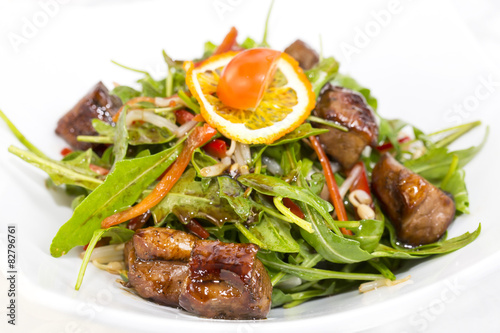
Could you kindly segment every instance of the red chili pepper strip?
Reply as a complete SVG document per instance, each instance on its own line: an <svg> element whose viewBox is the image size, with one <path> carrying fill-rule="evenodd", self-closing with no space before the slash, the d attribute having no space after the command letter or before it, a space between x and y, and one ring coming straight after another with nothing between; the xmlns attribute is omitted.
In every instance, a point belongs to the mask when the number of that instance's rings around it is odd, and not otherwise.
<svg viewBox="0 0 500 333"><path fill-rule="evenodd" d="M214 139L214 140L210 142L203 146L203 150L209 154L213 156L218 158L222 158L226 157L227 146L226 142L220 139Z"/></svg>
<svg viewBox="0 0 500 333"><path fill-rule="evenodd" d="M356 190L362 190L366 192L367 194L371 195L371 192L367 176L366 169L364 163L361 161L356 164L357 165L358 165L362 168L360 173L357 179L355 180L350 188L350 192L352 192Z"/></svg>
<svg viewBox="0 0 500 333"><path fill-rule="evenodd" d="M283 201L284 206L288 208L293 214L302 219L306 218L305 217L304 213L303 213L298 205L294 203L291 199L287 198L283 198L282 203Z"/></svg>
<svg viewBox="0 0 500 333"><path fill-rule="evenodd" d="M60 153L63 157L73 152L73 150L69 148L63 148Z"/></svg>
<svg viewBox="0 0 500 333"><path fill-rule="evenodd" d="M382 152L386 150L392 149L394 147L392 143L390 142L388 142L386 143L376 147L377 150ZM406 136L397 140L399 141L397 142L402 143L410 141L410 137Z"/></svg>
<svg viewBox="0 0 500 333"><path fill-rule="evenodd" d="M178 124L182 125L188 122L189 121L193 120L194 116L193 114L186 110L182 109L175 111L176 121Z"/></svg>
<svg viewBox="0 0 500 333"><path fill-rule="evenodd" d="M158 204L164 198L181 176L190 162L193 153L195 149L203 145L211 139L218 132L206 123L203 127L196 127L193 132L189 135L186 143L181 153L170 169L156 186L153 191L138 204L126 210L110 216L103 220L101 224L102 228L107 228L122 223L142 214Z"/></svg>
<svg viewBox="0 0 500 333"><path fill-rule="evenodd" d="M195 219L191 219L186 225L186 227L190 232L199 237L202 239L207 239L210 235L208 231L196 220Z"/></svg>
<svg viewBox="0 0 500 333"><path fill-rule="evenodd" d="M94 172L100 175L106 175L108 174L110 170L107 169L93 164L89 164L89 169Z"/></svg>
<svg viewBox="0 0 500 333"><path fill-rule="evenodd" d="M310 140L315 151L323 168L327 185L332 203L336 211L338 219L341 221L347 221L348 219L346 211L341 197L339 191L335 178L334 174L331 168L330 162L327 157L319 141L315 136L311 136ZM352 235L351 231L344 228L340 228L342 233L348 235Z"/></svg>

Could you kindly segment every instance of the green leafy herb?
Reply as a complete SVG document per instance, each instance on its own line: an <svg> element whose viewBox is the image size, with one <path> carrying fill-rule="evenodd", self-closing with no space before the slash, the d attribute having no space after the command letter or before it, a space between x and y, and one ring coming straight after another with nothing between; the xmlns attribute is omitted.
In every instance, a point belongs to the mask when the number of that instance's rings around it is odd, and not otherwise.
<svg viewBox="0 0 500 333"><path fill-rule="evenodd" d="M242 222L242 220L235 212L227 200L219 197L219 187L218 182L214 179L209 183L208 188L204 188L202 182L195 180L196 172L193 168L186 170L179 180L161 202L151 210L156 224L160 224L169 214L173 213L182 223L186 223L193 218L199 218L207 220L217 226L221 226L227 222Z"/></svg>
<svg viewBox="0 0 500 333"><path fill-rule="evenodd" d="M300 125L300 126L290 133L289 133L280 139L269 145L270 146L276 146L290 143L295 142L307 137L319 135L328 132L328 129L313 128L310 123L305 123Z"/></svg>
<svg viewBox="0 0 500 333"><path fill-rule="evenodd" d="M85 255L82 262L75 287L75 290L79 290L81 286L86 269L91 257L93 251L98 241L103 237L111 237L110 245L111 244L123 243L131 239L135 232L132 230L120 227L113 227L106 229L99 229L94 232L85 252Z"/></svg>
<svg viewBox="0 0 500 333"><path fill-rule="evenodd" d="M226 199L229 203L235 212L235 213L239 215L243 221L249 220L252 215L252 201L244 196L244 191L241 185L235 180L229 177L222 176L217 178L219 186L220 197Z"/></svg>
<svg viewBox="0 0 500 333"><path fill-rule="evenodd" d="M103 219L119 210L135 203L142 193L177 157L180 151L180 145L157 154L146 157L120 161L116 165L114 171L109 174L104 183L87 196L83 202L76 208L72 216L59 230L52 242L51 253L55 258L65 254L75 246L85 245L90 241L95 230L99 229Z"/></svg>
<svg viewBox="0 0 500 333"><path fill-rule="evenodd" d="M44 157L42 157L32 152L23 150L13 146L9 146L9 152L10 152L27 162L39 168L48 174L56 185L68 184L81 186L90 190L93 190L103 183L102 177L88 169L85 169L68 163L57 161Z"/></svg>

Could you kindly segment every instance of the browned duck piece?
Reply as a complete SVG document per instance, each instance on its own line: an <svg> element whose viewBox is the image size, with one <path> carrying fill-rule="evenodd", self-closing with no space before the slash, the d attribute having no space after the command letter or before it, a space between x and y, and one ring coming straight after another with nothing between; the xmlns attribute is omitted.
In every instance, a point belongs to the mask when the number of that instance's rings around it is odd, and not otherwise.
<svg viewBox="0 0 500 333"><path fill-rule="evenodd" d="M455 212L455 203L451 197L419 175L412 172L396 161L390 154L386 152L374 167L372 174L372 186L373 192L378 199L384 212L389 218L396 229L399 240L409 245L416 246L435 242L441 238L454 218Z"/></svg>
<svg viewBox="0 0 500 333"><path fill-rule="evenodd" d="M266 269L256 257L258 246L250 244L223 243L219 241L201 240L194 236L181 231L165 228L151 228L140 229L126 245L124 250L125 260L129 270L129 283L137 292L141 296L157 303L172 306L179 306L202 317L232 319L256 319L265 318L270 310L272 286Z"/></svg>
<svg viewBox="0 0 500 333"><path fill-rule="evenodd" d="M310 69L316 65L319 61L319 56L315 50L311 48L308 44L300 40L295 41L283 51L293 57L299 64L300 67L306 70Z"/></svg>
<svg viewBox="0 0 500 333"><path fill-rule="evenodd" d="M95 148L99 145L85 142L79 142L77 139L78 136L83 135L87 136L98 135L92 125L92 119L96 118L108 123L112 123L112 119L115 114L122 105L121 100L116 96L110 95L108 89L100 81L69 111L59 120L55 132L65 140L69 145L75 149L84 150L91 148Z"/></svg>
<svg viewBox="0 0 500 333"><path fill-rule="evenodd" d="M323 88L318 99L314 114L318 117L335 122L348 128L348 132L344 132L335 128L320 124L314 126L329 129L329 132L320 135L319 139L327 154L340 163L343 169L351 169L358 160L364 148L368 145L376 147L378 138L378 126L373 112L366 102L362 95L354 91L328 83Z"/></svg>

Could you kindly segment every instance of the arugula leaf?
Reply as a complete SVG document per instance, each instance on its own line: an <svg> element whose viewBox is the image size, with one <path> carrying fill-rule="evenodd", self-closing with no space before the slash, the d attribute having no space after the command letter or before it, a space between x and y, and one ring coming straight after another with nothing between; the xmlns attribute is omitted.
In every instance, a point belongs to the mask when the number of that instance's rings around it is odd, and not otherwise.
<svg viewBox="0 0 500 333"><path fill-rule="evenodd" d="M258 43L253 39L249 37L247 37L240 45L242 48L247 49L255 48L259 46L259 43Z"/></svg>
<svg viewBox="0 0 500 333"><path fill-rule="evenodd" d="M475 240L479 235L481 231L481 224L479 224L478 228L472 233L467 232L454 238L429 244L424 245L410 249L400 247L394 248L381 244L380 243L372 254L374 257L384 257L404 259L416 259L426 257L430 255L450 253L463 247ZM393 239L395 238L395 231L393 226L387 222L386 226L389 230Z"/></svg>
<svg viewBox="0 0 500 333"><path fill-rule="evenodd" d="M284 181L278 178L270 176L257 174L248 174L246 175L241 175L237 180L244 185L250 187L261 193L277 197L289 198L306 203L320 213L323 218L333 224L333 220L329 213L329 212L333 210L333 205L317 196L307 188L290 185Z"/></svg>
<svg viewBox="0 0 500 333"><path fill-rule="evenodd" d="M305 71L305 73L312 85L313 90L316 96L318 96L323 86L328 82L335 78L338 72L339 67L339 63L332 57L322 59L319 63L309 70Z"/></svg>
<svg viewBox="0 0 500 333"><path fill-rule="evenodd" d="M128 129L129 144L133 146L148 144L160 144L169 142L176 138L167 128L160 128L148 123L143 124L132 124ZM96 131L100 134L99 141L101 143L113 143L113 139L115 135L116 128L98 119L93 119L92 125ZM84 136L85 141L95 138Z"/></svg>
<svg viewBox="0 0 500 333"><path fill-rule="evenodd" d="M200 218L205 219L217 226L221 226L226 222L242 222L242 220L235 212L227 200L219 197L219 188L218 183L214 179L208 184L208 188L203 189L203 183L199 181L195 181L196 171L192 168L184 172L179 180L161 202L151 210L156 224L160 225L165 218L172 212L182 223L186 223L193 218Z"/></svg>
<svg viewBox="0 0 500 333"><path fill-rule="evenodd" d="M283 221L263 213L259 223L250 226L249 230L262 244L262 248L273 251L288 253L295 253L299 252L299 245L292 236L290 232L291 227L289 223Z"/></svg>
<svg viewBox="0 0 500 333"><path fill-rule="evenodd" d="M123 104L124 104L130 100L131 99L140 96L140 92L130 87L126 86L117 86L109 93L118 96L121 100Z"/></svg>
<svg viewBox="0 0 500 333"><path fill-rule="evenodd" d="M80 186L88 189L93 190L103 183L103 177L93 172L88 169L73 165L72 164L53 160L49 158L40 156L32 152L23 150L13 146L10 146L8 150L15 155L27 162L39 168L47 173L55 184L58 185L67 184Z"/></svg>
<svg viewBox="0 0 500 333"><path fill-rule="evenodd" d="M76 208L72 216L59 230L52 242L50 250L53 257L60 257L76 246L85 245L90 241L95 230L99 229L103 219L121 209L135 203L142 193L177 157L181 149L180 144L172 148L151 156L121 161L116 164L115 168L107 177L104 183L87 196L83 202Z"/></svg>
<svg viewBox="0 0 500 333"><path fill-rule="evenodd" d="M241 218L243 221L247 221L252 215L252 204L250 199L244 197L244 190L237 181L229 177L225 176L220 176L222 177L217 177L219 188L220 197L226 199L234 210Z"/></svg>
<svg viewBox="0 0 500 333"><path fill-rule="evenodd" d="M299 203L298 204L305 216L305 219L311 223L314 231L313 233L309 233L301 229L301 235L306 241L310 245L324 258L329 261L336 263L351 263L363 261L373 258L371 254L361 248L360 243L355 240L342 237L336 234L329 229L316 211L312 210L309 206Z"/></svg>
<svg viewBox="0 0 500 333"><path fill-rule="evenodd" d="M362 249L368 252L373 251L378 245L383 233L384 229L384 221L376 220L361 220L359 227L355 228L351 228L347 227L346 229L353 231L354 235L346 235L345 237L358 241Z"/></svg>
<svg viewBox="0 0 500 333"><path fill-rule="evenodd" d="M116 126L116 130L114 138L113 153L115 157L113 162L112 170L116 164L124 159L126 155L128 146L128 133L126 123L126 118L128 109L129 108L125 107L120 114Z"/></svg>
<svg viewBox="0 0 500 333"><path fill-rule="evenodd" d="M328 132L328 129L315 128L309 123L304 123L300 125L300 126L290 133L287 134L283 137L268 146L276 146L290 143L295 142L307 137L319 135Z"/></svg>
<svg viewBox="0 0 500 333"><path fill-rule="evenodd" d="M327 296L334 294L336 292L335 287L337 281L328 281L329 285L326 289L314 289L308 290L289 293L286 293L281 290L277 288L274 288L272 294L272 308L277 307L283 305L284 308L289 308L300 304L313 298Z"/></svg>
<svg viewBox="0 0 500 333"><path fill-rule="evenodd" d="M481 143L477 146L473 146L467 149L452 151L450 153L446 147L440 147L432 149L422 156L416 159L406 161L404 165L414 172L419 174L426 179L434 183L438 182L445 177L453 160L453 156L456 155L459 160L458 166L461 168L471 161L473 157L477 155L485 145L490 130L487 128L485 135Z"/></svg>
<svg viewBox="0 0 500 333"><path fill-rule="evenodd" d="M191 160L191 162L196 171L198 177L202 178L201 171L204 167L210 166L214 165L218 163L217 160L216 160L207 154L201 149L197 148L193 153Z"/></svg>
<svg viewBox="0 0 500 333"><path fill-rule="evenodd" d="M309 268L286 263L281 260L274 252L262 251L258 251L258 257L265 266L297 276L302 279L309 281L316 281L326 279L338 279L361 280L374 280L384 277L379 274L351 273L341 272L330 270L326 270L314 268Z"/></svg>
<svg viewBox="0 0 500 333"><path fill-rule="evenodd" d="M468 192L466 187L465 178L465 170L459 168L453 172L447 183L441 187L443 190L448 192L453 195L455 203L456 210L462 213L469 214L469 203Z"/></svg>

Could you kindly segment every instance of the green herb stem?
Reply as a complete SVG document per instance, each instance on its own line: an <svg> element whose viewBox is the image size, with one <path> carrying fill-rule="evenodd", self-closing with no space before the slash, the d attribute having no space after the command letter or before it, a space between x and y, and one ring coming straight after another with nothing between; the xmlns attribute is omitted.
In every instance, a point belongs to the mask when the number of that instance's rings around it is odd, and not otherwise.
<svg viewBox="0 0 500 333"><path fill-rule="evenodd" d="M188 107L192 110L197 114L201 113L200 112L200 107L190 99L183 90L179 90L178 93L178 95L183 101L186 105Z"/></svg>
<svg viewBox="0 0 500 333"><path fill-rule="evenodd" d="M79 135L81 136L77 136L77 141L82 142L99 143L108 144L112 144L114 141L113 137L107 136L87 136Z"/></svg>
<svg viewBox="0 0 500 333"><path fill-rule="evenodd" d="M308 121L322 124L330 127L335 128L344 132L348 132L348 128L332 121L326 120L322 118L314 116L309 116L307 119Z"/></svg>
<svg viewBox="0 0 500 333"><path fill-rule="evenodd" d="M446 175L441 183L441 188L445 188L455 172L458 166L459 160L458 156L454 154L452 158L452 163L451 161L450 167Z"/></svg>
<svg viewBox="0 0 500 333"><path fill-rule="evenodd" d="M235 227L251 242L257 245L262 248L265 248L265 245L250 232L243 224L239 223L234 223Z"/></svg>
<svg viewBox="0 0 500 333"><path fill-rule="evenodd" d="M265 27L262 41L261 46L268 47L269 47L269 45L267 41L268 32L268 28L270 17L274 4L274 0L272 0L267 15L265 23Z"/></svg>
<svg viewBox="0 0 500 333"><path fill-rule="evenodd" d="M15 136L28 150L41 157L46 158L46 155L43 153L37 148L28 140L26 138L15 126L2 111L1 109L0 112L0 118L2 118Z"/></svg>
<svg viewBox="0 0 500 333"><path fill-rule="evenodd" d="M311 223L308 222L300 218L291 212L287 207L283 205L282 201L283 197L275 197L274 196L273 201L276 207L282 214L286 216L290 219L296 224L303 229L310 233L313 233L314 231L312 227Z"/></svg>
<svg viewBox="0 0 500 333"><path fill-rule="evenodd" d="M113 60L111 60L112 63L118 66L131 71L144 74L148 76L150 76L150 74L146 71L135 69L124 65L117 62Z"/></svg>
<svg viewBox="0 0 500 333"><path fill-rule="evenodd" d="M281 271L285 273L291 274L299 277L304 280L310 281L314 281L326 279L334 279L357 280L369 280L367 281L383 278L383 275L379 274L357 273L347 273L335 271L326 270L314 268L307 268L290 264L285 263L281 261L274 260L270 260L266 257L262 256L259 256L259 259L267 266Z"/></svg>
<svg viewBox="0 0 500 333"><path fill-rule="evenodd" d="M97 243L103 234L106 230L104 229L99 229L95 231L94 232L92 238L87 247L79 272L77 280L75 287L75 290L79 290L81 286L85 272L91 257L93 251Z"/></svg>
<svg viewBox="0 0 500 333"><path fill-rule="evenodd" d="M435 145L438 148L447 146L468 132L481 124L481 121L476 121L474 122L473 122L443 130L430 134L429 136L453 130L455 131L442 139L436 142Z"/></svg>

